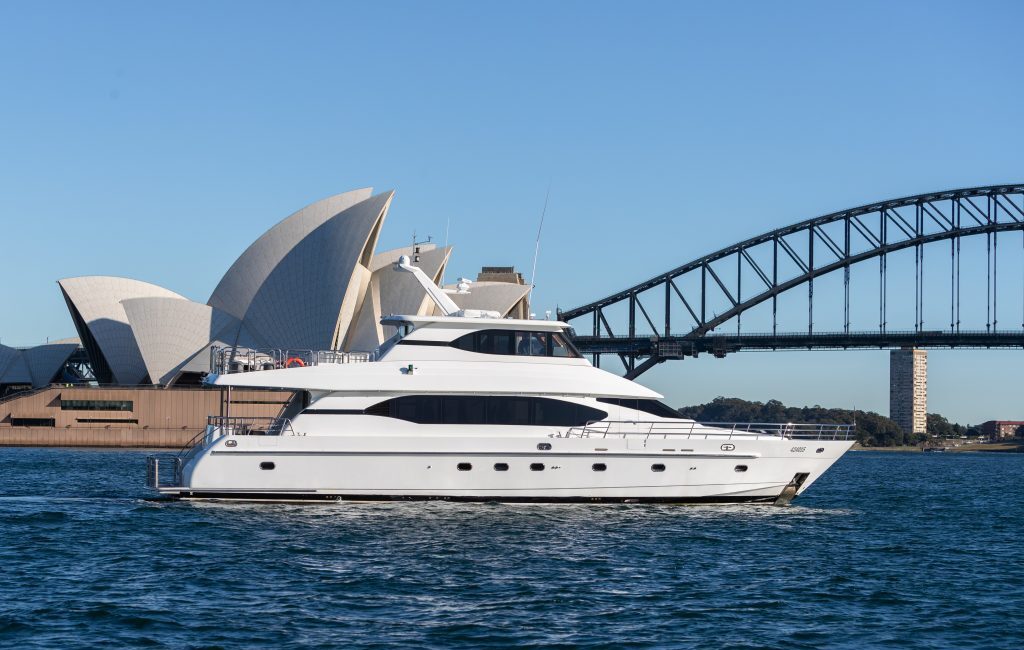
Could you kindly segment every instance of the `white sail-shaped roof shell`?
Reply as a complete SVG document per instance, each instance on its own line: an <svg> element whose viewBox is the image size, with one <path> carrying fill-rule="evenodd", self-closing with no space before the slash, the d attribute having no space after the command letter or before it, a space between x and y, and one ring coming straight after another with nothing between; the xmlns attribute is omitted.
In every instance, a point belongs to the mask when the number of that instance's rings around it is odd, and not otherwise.
<svg viewBox="0 0 1024 650"><path fill-rule="evenodd" d="M79 347L79 343L76 339L69 341L59 341L33 347L23 350L22 354L28 366L32 379L33 387L41 387L49 384L71 356Z"/></svg>
<svg viewBox="0 0 1024 650"><path fill-rule="evenodd" d="M268 278L301 241L329 220L353 206L370 198L372 194L372 188L363 188L335 195L313 203L294 213L277 224L249 246L227 271L210 297L208 304L239 319L244 319L254 299Z"/></svg>
<svg viewBox="0 0 1024 650"><path fill-rule="evenodd" d="M121 302L130 298L159 297L186 300L183 296L153 284L126 278L103 276L87 276L75 278L62 279L58 283L64 293L80 336L95 366L104 362L112 376L108 379L119 384L128 385L142 383L148 373ZM102 358L97 359L97 351Z"/></svg>
<svg viewBox="0 0 1024 650"><path fill-rule="evenodd" d="M494 311L499 313L503 318L509 316L526 318L528 314L511 313L529 294L530 286L513 283L484 281L471 283L468 289L469 293L454 293L448 294L461 309ZM456 285L449 285L445 289L457 289Z"/></svg>
<svg viewBox="0 0 1024 650"><path fill-rule="evenodd" d="M207 305L190 301L163 297L146 297L126 300L122 302L149 376L154 383L170 384L192 359L199 361L204 371L209 369L209 349L211 345L234 345L238 336L241 324L237 318Z"/></svg>
<svg viewBox="0 0 1024 650"><path fill-rule="evenodd" d="M369 269L375 244L394 192L386 192L355 204L332 217L310 232L286 253L258 287L246 310L242 321L255 337L272 347L299 349L338 349L350 325L360 308L371 274Z"/></svg>
<svg viewBox="0 0 1024 650"><path fill-rule="evenodd" d="M0 384L31 384L34 388L48 385L68 359L79 346L77 341L61 341L23 349L18 349L0 345Z"/></svg>
<svg viewBox="0 0 1024 650"><path fill-rule="evenodd" d="M32 382L31 373L22 353L22 351L11 347L0 345L0 384L28 384Z"/></svg>

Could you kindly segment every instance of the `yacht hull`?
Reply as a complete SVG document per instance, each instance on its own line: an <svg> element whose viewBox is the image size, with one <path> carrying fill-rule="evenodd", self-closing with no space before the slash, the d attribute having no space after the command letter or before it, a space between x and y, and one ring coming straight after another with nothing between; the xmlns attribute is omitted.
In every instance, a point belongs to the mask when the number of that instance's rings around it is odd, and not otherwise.
<svg viewBox="0 0 1024 650"><path fill-rule="evenodd" d="M225 436L210 442L182 468L180 486L160 488L164 494L185 499L215 499L313 501L449 500L454 501L546 502L773 503L789 488L789 496L801 494L851 446L853 441L717 438L700 439L562 438L523 436L483 438L476 436Z"/></svg>

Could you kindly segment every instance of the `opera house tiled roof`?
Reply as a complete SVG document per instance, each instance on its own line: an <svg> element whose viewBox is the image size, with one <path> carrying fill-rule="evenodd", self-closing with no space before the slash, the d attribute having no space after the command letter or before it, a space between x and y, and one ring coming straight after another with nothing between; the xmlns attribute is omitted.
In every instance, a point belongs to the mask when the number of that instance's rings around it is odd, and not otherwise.
<svg viewBox="0 0 1024 650"><path fill-rule="evenodd" d="M66 339L26 349L17 349L0 344L0 386L16 385L37 387L46 385L57 378L57 374L79 346L78 339Z"/></svg>
<svg viewBox="0 0 1024 650"><path fill-rule="evenodd" d="M374 195L369 187L343 193L312 203L281 221L252 243L229 268L205 304L194 302L170 290L137 280L91 276L58 281L99 383L172 385L209 372L210 348L216 346L322 350L373 350L393 333L378 321L387 314L427 314L435 308L412 276L391 270L399 255L413 253L411 247L375 254L375 248L394 194L390 191ZM485 282L474 284L472 293L452 295L458 304L467 308L496 310L507 316L518 304L520 313L529 287L518 284ZM419 265L429 277L440 283L452 249L422 243L415 252ZM0 370L6 357L0 347Z"/></svg>

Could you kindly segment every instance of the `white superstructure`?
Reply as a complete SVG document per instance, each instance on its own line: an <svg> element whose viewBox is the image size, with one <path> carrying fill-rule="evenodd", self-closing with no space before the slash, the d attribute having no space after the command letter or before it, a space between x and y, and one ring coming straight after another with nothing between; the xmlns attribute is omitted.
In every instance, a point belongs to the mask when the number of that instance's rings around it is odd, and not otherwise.
<svg viewBox="0 0 1024 650"><path fill-rule="evenodd" d="M434 298L446 316L389 316L382 321L399 332L372 353L236 350L215 350L210 383L223 387L272 387L292 389L302 396L281 419L262 423L222 414L213 418L201 441L176 460L173 485L161 485L158 460L150 460L150 484L166 494L186 498L322 500L439 499L521 501L787 502L808 487L854 443L848 425L706 425L683 419L660 401L656 392L592 366L574 348L563 322L491 318L475 313L456 312L441 293Z"/></svg>

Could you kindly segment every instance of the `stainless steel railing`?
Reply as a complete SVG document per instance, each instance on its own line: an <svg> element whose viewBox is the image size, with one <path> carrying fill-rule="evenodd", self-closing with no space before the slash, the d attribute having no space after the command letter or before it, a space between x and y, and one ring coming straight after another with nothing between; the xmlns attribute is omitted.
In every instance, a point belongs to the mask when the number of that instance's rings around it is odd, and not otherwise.
<svg viewBox="0 0 1024 650"><path fill-rule="evenodd" d="M152 488L169 487L181 487L184 482L183 471L188 462L197 454L211 443L225 435L250 435L273 436L296 435L289 418L281 417L249 417L209 416L206 428L191 439L174 455L147 457L147 485ZM173 471L172 477L168 481L166 474Z"/></svg>
<svg viewBox="0 0 1024 650"><path fill-rule="evenodd" d="M210 352L211 356L210 365L212 374L224 374L337 364L362 363L374 361L376 355L372 352L345 352L333 350L285 349L265 349L222 347L213 347Z"/></svg>
<svg viewBox="0 0 1024 650"><path fill-rule="evenodd" d="M207 420L207 428L204 434L214 434L216 438L222 435L295 435L290 419L285 417L244 417L222 416L209 416Z"/></svg>
<svg viewBox="0 0 1024 650"><path fill-rule="evenodd" d="M852 440L855 435L853 424L762 423L704 423L692 421L593 421L581 426L571 427L559 437L602 438L636 437L651 438L701 438L730 439L734 437L804 440Z"/></svg>

